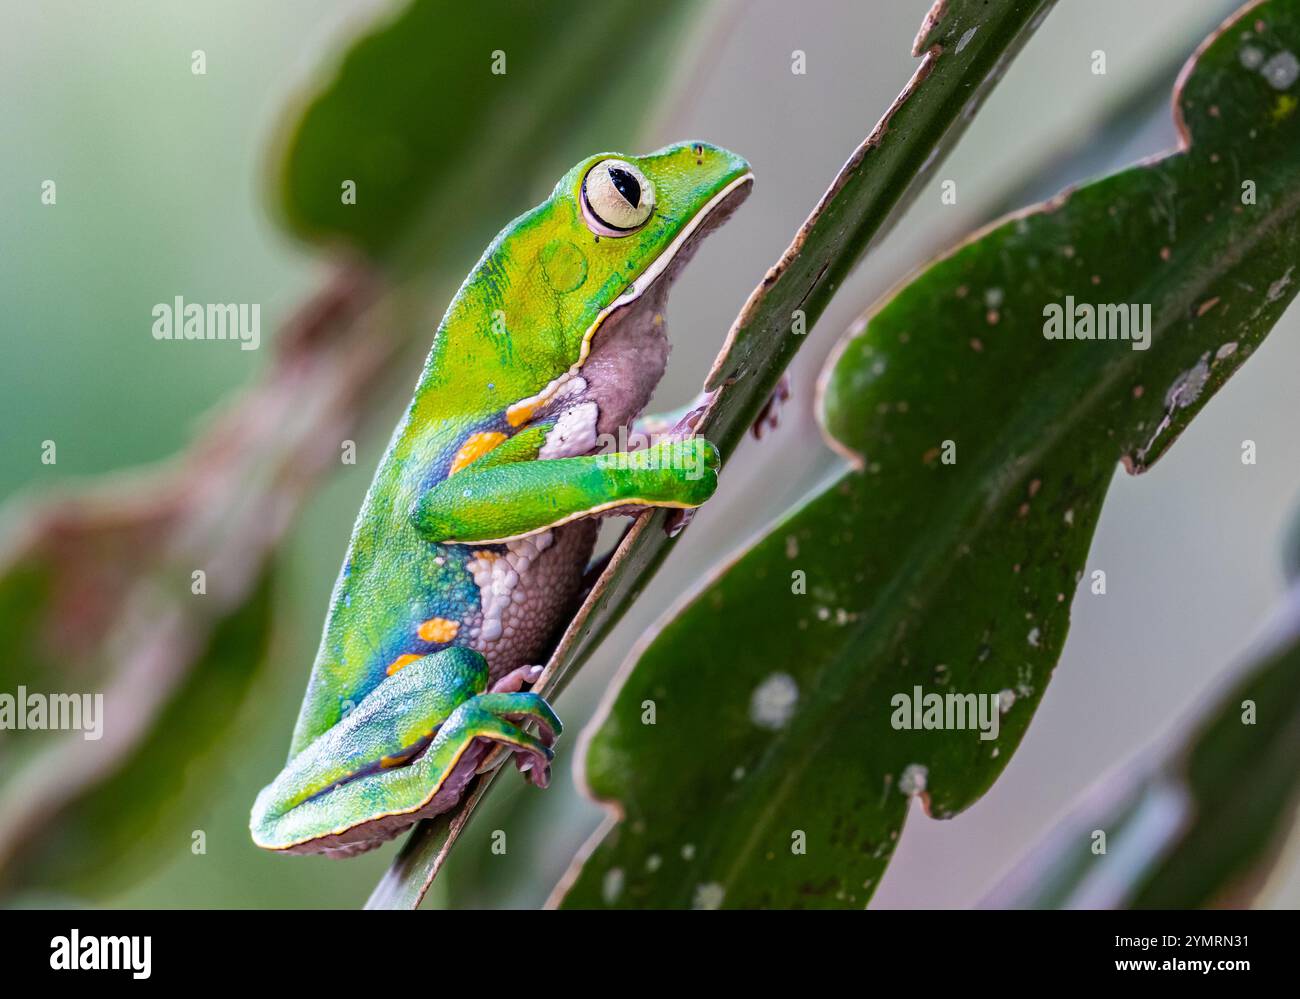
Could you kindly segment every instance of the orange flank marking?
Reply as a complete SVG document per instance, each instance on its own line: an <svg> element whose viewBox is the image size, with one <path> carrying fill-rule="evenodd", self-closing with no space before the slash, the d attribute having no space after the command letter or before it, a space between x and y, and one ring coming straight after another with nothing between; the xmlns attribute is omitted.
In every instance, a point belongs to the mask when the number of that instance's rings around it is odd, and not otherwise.
<svg viewBox="0 0 1300 999"><path fill-rule="evenodd" d="M434 643L443 643L452 641L458 634L460 623L456 621L438 617L434 617L418 625L417 634L423 641Z"/></svg>
<svg viewBox="0 0 1300 999"><path fill-rule="evenodd" d="M504 433L492 431L472 433L463 443L453 459L448 476L453 475L472 463L498 446L508 438Z"/></svg>
<svg viewBox="0 0 1300 999"><path fill-rule="evenodd" d="M540 401L526 401L514 404L507 409L506 414L507 422L513 427L517 427L530 419L540 406Z"/></svg>
<svg viewBox="0 0 1300 999"><path fill-rule="evenodd" d="M397 657L387 668L387 675L391 676L405 667L424 657L419 654L408 653Z"/></svg>

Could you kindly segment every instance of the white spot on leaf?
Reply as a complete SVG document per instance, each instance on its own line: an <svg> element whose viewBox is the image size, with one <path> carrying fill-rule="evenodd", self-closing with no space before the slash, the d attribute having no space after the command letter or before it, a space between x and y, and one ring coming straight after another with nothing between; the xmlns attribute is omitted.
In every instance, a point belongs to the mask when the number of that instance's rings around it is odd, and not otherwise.
<svg viewBox="0 0 1300 999"><path fill-rule="evenodd" d="M1260 73L1273 88L1279 90L1285 90L1290 88L1300 76L1300 61L1291 51L1283 51L1270 58L1260 69Z"/></svg>
<svg viewBox="0 0 1300 999"><path fill-rule="evenodd" d="M1203 389L1209 376L1208 354L1204 354L1199 360L1196 365L1179 375L1166 394L1165 402L1168 410L1185 408L1191 405L1197 400Z"/></svg>
<svg viewBox="0 0 1300 999"><path fill-rule="evenodd" d="M602 884L602 899L606 905L612 905L616 903L622 892L624 881L624 871L620 868L613 868L605 873Z"/></svg>
<svg viewBox="0 0 1300 999"><path fill-rule="evenodd" d="M750 704L750 718L757 727L773 730L778 730L786 725L794 713L798 699L798 687L793 677L786 673L773 673L762 682L753 692Z"/></svg>
<svg viewBox="0 0 1300 999"><path fill-rule="evenodd" d="M708 882L697 886L694 894L693 909L719 909L725 896L725 890L722 885L715 882Z"/></svg>
<svg viewBox="0 0 1300 999"><path fill-rule="evenodd" d="M926 791L928 779L928 768L921 764L913 764L906 766L900 776L898 784L899 791L911 798Z"/></svg>
<svg viewBox="0 0 1300 999"><path fill-rule="evenodd" d="M1266 294L1266 302L1271 303L1280 299L1288 286L1294 269L1294 264L1278 279L1270 284Z"/></svg>

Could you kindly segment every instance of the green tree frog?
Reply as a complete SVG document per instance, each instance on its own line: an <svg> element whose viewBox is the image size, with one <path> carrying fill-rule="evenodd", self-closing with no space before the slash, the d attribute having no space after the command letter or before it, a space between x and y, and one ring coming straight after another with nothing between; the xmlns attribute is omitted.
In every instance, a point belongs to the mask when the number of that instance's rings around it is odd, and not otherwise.
<svg viewBox="0 0 1300 999"><path fill-rule="evenodd" d="M731 214L753 185L749 164L725 149L698 142L673 145L642 157L600 153L569 170L546 201L513 221L492 241L449 305L410 403L387 447L357 518L328 613L284 769L257 797L249 822L254 842L268 850L346 856L375 847L423 818L452 808L496 744L507 748L528 780L545 788L560 722L547 702L526 689L542 672L536 662L572 614L603 514L635 514L649 507L697 508L715 491L718 454L710 442L681 429L641 449L605 452L599 443L619 436L639 417L665 368L669 348L663 316L668 286L705 234Z"/></svg>

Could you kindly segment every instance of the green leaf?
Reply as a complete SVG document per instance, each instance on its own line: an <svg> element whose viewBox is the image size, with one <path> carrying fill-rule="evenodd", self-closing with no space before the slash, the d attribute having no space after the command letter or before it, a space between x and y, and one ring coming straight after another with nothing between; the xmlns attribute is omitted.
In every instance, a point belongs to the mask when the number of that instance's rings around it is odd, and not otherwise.
<svg viewBox="0 0 1300 999"><path fill-rule="evenodd" d="M1016 53L1051 8L1052 0L953 1L936 3L914 42L913 54L924 57L912 79L835 178L784 254L757 286L734 323L706 385L714 394L696 429L729 456L762 409L803 338L791 332L794 313L800 310L810 331L844 277L901 214L961 134ZM671 514L661 511L639 517L561 639L535 689L552 698L609 633L667 555L672 541L665 530ZM418 906L495 775L479 780L456 810L418 827L367 904L371 908Z"/></svg>
<svg viewBox="0 0 1300 999"><path fill-rule="evenodd" d="M852 465L688 602L646 648L590 739L585 771L592 792L621 813L566 884L568 906L861 906L870 898L895 846L912 795L941 819L965 809L993 783L1022 737L1063 647L1073 595L1116 461L1139 473L1149 467L1261 340L1295 294L1300 244L1300 123L1285 53L1300 51L1300 1L1273 0L1211 37L1186 70L1174 110L1191 147L1079 189L1003 222L929 267L850 332L823 377L823 420L830 442ZM1046 339L1045 307L1075 302L1150 305L1152 342L1146 351L1129 342ZM977 730L897 730L895 708L919 686L923 694L1000 695L998 738L984 741ZM1246 180L1253 182L1255 204L1242 203ZM657 723L642 724L650 704Z"/></svg>
<svg viewBox="0 0 1300 999"><path fill-rule="evenodd" d="M983 904L997 908L1153 908L1248 907L1267 879L1295 822L1300 787L1300 579L1293 576L1291 588L1261 636L1229 679L1173 734L1143 752L1088 795L992 892ZM1105 833L1104 854L1095 851L1097 830Z"/></svg>
<svg viewBox="0 0 1300 999"><path fill-rule="evenodd" d="M277 202L289 228L302 238L325 244L344 243L374 260L402 265L432 259L450 244L482 247L505 219L534 203L539 179L556 177L593 148L621 147L636 139L644 108L658 104L659 69L693 10L685 0L656 4L651 14L639 0L554 0L544 3L413 0L398 14L351 44L330 80L302 108L277 163ZM354 204L344 200L344 183L355 184Z"/></svg>

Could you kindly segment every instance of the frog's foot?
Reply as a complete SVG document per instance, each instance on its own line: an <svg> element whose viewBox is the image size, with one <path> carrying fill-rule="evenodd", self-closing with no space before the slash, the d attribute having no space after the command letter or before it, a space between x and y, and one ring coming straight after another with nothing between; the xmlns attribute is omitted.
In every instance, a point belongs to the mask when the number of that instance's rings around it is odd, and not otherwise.
<svg viewBox="0 0 1300 999"><path fill-rule="evenodd" d="M531 685L535 683L545 668L542 664L521 666L503 676L493 683L490 689L494 693L510 693L522 690L525 685Z"/></svg>
<svg viewBox="0 0 1300 999"><path fill-rule="evenodd" d="M670 411L643 415L632 425L633 440L643 440L647 443L660 440L684 439L693 435L699 421L711 402L715 393L703 391L693 400L685 405Z"/></svg>
<svg viewBox="0 0 1300 999"><path fill-rule="evenodd" d="M761 440L765 431L777 429L779 422L779 412L790 397L789 378L783 373L780 380L752 423L749 429L756 440ZM681 508L673 511L665 521L664 530L669 537L676 537L688 526L696 514L698 508ZM686 413L669 435L678 439L689 438L706 410L706 405ZM707 402L711 397L706 393L702 398Z"/></svg>
<svg viewBox="0 0 1300 999"><path fill-rule="evenodd" d="M551 747L562 728L560 721L540 696L525 692L493 692L475 697L456 710L448 721L447 741L464 743L462 753L480 740L485 745L473 747L480 750L496 744L514 753L516 765L529 781L544 789L549 784L550 764L554 754ZM525 731L520 725L533 722L539 731L537 737ZM476 763L484 755L481 751L474 754Z"/></svg>
<svg viewBox="0 0 1300 999"><path fill-rule="evenodd" d="M526 685L532 686L539 679L545 667L539 664L522 666L504 675L491 686L491 693L514 693L520 691ZM544 768L538 772L534 766L534 758L530 753L512 752L517 768L533 782L545 787L549 779L549 771ZM482 772L488 769L494 769L501 761L496 753L485 753L482 765L476 762L476 772ZM543 735L543 740L548 747L554 743L554 731L542 721L538 726Z"/></svg>
<svg viewBox="0 0 1300 999"><path fill-rule="evenodd" d="M670 538L675 538L686 528L695 517L697 508L684 508L671 511L664 523L664 532Z"/></svg>
<svg viewBox="0 0 1300 999"><path fill-rule="evenodd" d="M708 409L711 398L711 393L705 393L697 403L682 414L673 427L660 439L672 441L684 441L693 438L698 426Z"/></svg>
<svg viewBox="0 0 1300 999"><path fill-rule="evenodd" d="M775 430L779 424L779 412L790 397L789 377L783 373L772 393L762 407L751 426L751 432L755 439L761 440L765 430Z"/></svg>

